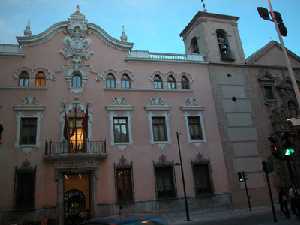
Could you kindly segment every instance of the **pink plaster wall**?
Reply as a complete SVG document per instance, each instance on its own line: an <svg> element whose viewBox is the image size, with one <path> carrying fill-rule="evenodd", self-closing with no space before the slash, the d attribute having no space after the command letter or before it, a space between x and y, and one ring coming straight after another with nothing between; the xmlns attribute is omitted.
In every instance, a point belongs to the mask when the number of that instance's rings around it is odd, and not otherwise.
<svg viewBox="0 0 300 225"><path fill-rule="evenodd" d="M182 132L181 143L188 196L194 196L194 186L190 160L196 160L196 156L199 152L211 162L213 183L215 193L229 192L227 177L220 137L217 125L217 120L207 65L203 64L156 62L126 62L124 59L127 53L108 46L92 33L89 37L92 43L90 47L94 54L88 62L94 72L102 73L110 68L117 71L130 70L134 76L133 89L149 89L153 87L149 78L156 70L165 73L172 71L177 74L184 72L191 74L193 81L191 91L142 91L128 91L104 90L104 81L96 81L96 73L88 73L88 80L84 87L83 93L75 94L69 90L61 67L68 63L59 52L63 47L64 34L60 32L47 41L30 46L24 46L25 56L0 56L0 63L1 70L0 79L0 109L1 117L0 122L4 125L3 142L0 146L0 185L2 190L0 194L0 208L4 209L13 208L14 202L14 170L16 166L20 166L25 159L29 160L33 166L37 165L36 194L36 208L56 205L57 184L53 165L43 161L45 139L61 140L61 125L59 119L61 103L71 103L76 96L83 103L91 103L90 110L93 116L93 123L92 128L93 140L103 140L107 137L108 145L108 157L99 163L99 168L97 172L97 186L96 203L114 203L116 199L114 182L113 165L123 154L129 161L133 161L134 193L135 201L155 200L155 181L153 165L153 161L158 161L160 154L166 154L168 160L179 161L175 133L177 129ZM41 147L26 153L15 147L16 137L16 113L13 109L13 105L20 105L24 96L34 96L40 104L46 106L42 120L40 137ZM132 125L132 135L133 143L124 150L111 146L109 119L105 106L112 104L112 98L119 96L125 97L130 105L134 106ZM170 111L171 144L168 144L164 150L159 149L157 145L150 144L149 124L147 114L144 108L150 97L160 96L172 107ZM207 141L196 146L188 142L184 114L179 108L184 102L187 97L196 97L204 110L204 124ZM55 77L54 81L47 81L47 89L17 88L18 80L14 78L14 73L23 66L33 69L40 67L48 69ZM183 196L179 166L176 168L176 183L177 193L179 197Z"/></svg>

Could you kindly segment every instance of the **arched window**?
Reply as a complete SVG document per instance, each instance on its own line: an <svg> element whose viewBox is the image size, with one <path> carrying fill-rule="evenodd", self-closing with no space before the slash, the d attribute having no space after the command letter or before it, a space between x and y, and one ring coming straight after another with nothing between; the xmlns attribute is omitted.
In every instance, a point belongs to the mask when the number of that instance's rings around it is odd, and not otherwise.
<svg viewBox="0 0 300 225"><path fill-rule="evenodd" d="M194 37L191 39L191 43L190 50L191 48L191 53L199 53L198 42L197 44L197 39L198 38Z"/></svg>
<svg viewBox="0 0 300 225"><path fill-rule="evenodd" d="M156 89L163 89L163 83L161 77L159 75L155 75L154 78L153 82L155 90Z"/></svg>
<svg viewBox="0 0 300 225"><path fill-rule="evenodd" d="M111 73L109 73L106 78L106 88L116 88L116 80L113 74Z"/></svg>
<svg viewBox="0 0 300 225"><path fill-rule="evenodd" d="M131 81L128 75L127 74L123 74L121 81L121 88L127 89L131 88Z"/></svg>
<svg viewBox="0 0 300 225"><path fill-rule="evenodd" d="M82 79L81 74L77 73L75 73L72 78L72 80L71 85L73 89L80 89L82 86Z"/></svg>
<svg viewBox="0 0 300 225"><path fill-rule="evenodd" d="M176 89L176 82L175 78L171 75L169 75L167 81L168 90L169 89Z"/></svg>
<svg viewBox="0 0 300 225"><path fill-rule="evenodd" d="M36 74L35 79L35 86L38 87L45 87L46 85L46 80L45 75L43 71L40 71Z"/></svg>
<svg viewBox="0 0 300 225"><path fill-rule="evenodd" d="M227 61L232 61L234 60L232 55L231 52L226 32L222 29L217 29L216 32L218 44L221 56L221 59Z"/></svg>
<svg viewBox="0 0 300 225"><path fill-rule="evenodd" d="M181 83L182 89L190 89L190 84L188 78L186 76L182 76Z"/></svg>
<svg viewBox="0 0 300 225"><path fill-rule="evenodd" d="M23 70L19 76L19 87L29 87L29 76L28 72L24 71Z"/></svg>

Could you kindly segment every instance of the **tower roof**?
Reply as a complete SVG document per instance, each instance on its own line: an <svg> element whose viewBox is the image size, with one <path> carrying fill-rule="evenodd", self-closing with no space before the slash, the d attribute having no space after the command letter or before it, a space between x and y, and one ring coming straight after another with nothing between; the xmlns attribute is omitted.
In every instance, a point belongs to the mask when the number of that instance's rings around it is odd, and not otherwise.
<svg viewBox="0 0 300 225"><path fill-rule="evenodd" d="M193 25L199 18L212 18L226 20L231 20L236 21L240 18L238 17L236 17L222 14L218 14L210 13L202 11L198 11L197 13L188 24L183 30L180 34L180 37L183 37Z"/></svg>

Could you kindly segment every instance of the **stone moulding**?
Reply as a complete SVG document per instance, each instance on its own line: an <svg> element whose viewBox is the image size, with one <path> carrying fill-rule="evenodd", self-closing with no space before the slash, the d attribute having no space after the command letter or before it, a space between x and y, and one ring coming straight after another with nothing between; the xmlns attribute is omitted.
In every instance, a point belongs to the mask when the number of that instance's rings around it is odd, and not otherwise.
<svg viewBox="0 0 300 225"><path fill-rule="evenodd" d="M28 37L22 36L18 36L17 39L19 45L34 44L43 41L48 40L52 37L57 33L61 31L65 31L68 27L69 23L68 21L62 21L51 26L46 30L40 34L34 35ZM111 36L100 27L92 23L88 23L87 25L88 29L88 33L92 31L94 31L97 37L98 37L102 40L109 46L119 49L124 50L129 50L133 47L133 43L127 42L122 42L116 39Z"/></svg>

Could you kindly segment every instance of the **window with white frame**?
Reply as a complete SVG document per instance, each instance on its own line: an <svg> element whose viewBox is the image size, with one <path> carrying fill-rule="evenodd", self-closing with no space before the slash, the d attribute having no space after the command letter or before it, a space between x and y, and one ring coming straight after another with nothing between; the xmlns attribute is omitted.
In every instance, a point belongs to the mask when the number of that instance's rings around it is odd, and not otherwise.
<svg viewBox="0 0 300 225"><path fill-rule="evenodd" d="M72 76L71 85L73 89L78 89L82 88L82 78L81 74L77 73Z"/></svg>
<svg viewBox="0 0 300 225"><path fill-rule="evenodd" d="M156 142L166 142L168 141L167 128L166 124L166 120L165 116L153 116L152 119L152 127L153 141Z"/></svg>
<svg viewBox="0 0 300 225"><path fill-rule="evenodd" d="M198 114L198 116L187 116L188 123L188 127L190 140L203 140L203 135L201 122L201 118Z"/></svg>
<svg viewBox="0 0 300 225"><path fill-rule="evenodd" d="M160 76L159 75L155 75L153 80L153 84L155 89L163 89L163 82Z"/></svg>
<svg viewBox="0 0 300 225"><path fill-rule="evenodd" d="M128 121L128 117L113 117L113 131L114 143L128 143L129 141L129 136Z"/></svg>
<svg viewBox="0 0 300 225"><path fill-rule="evenodd" d="M29 78L30 80L29 73L26 71L22 71L20 75L19 76L19 87L29 87Z"/></svg>
<svg viewBox="0 0 300 225"><path fill-rule="evenodd" d="M38 118L34 117L22 117L20 123L20 133L19 144L22 145L36 145L37 137L37 126Z"/></svg>

